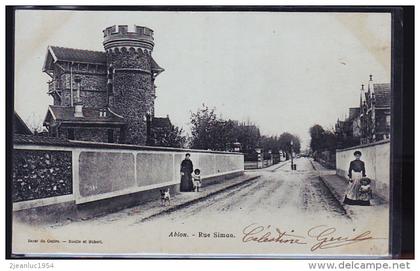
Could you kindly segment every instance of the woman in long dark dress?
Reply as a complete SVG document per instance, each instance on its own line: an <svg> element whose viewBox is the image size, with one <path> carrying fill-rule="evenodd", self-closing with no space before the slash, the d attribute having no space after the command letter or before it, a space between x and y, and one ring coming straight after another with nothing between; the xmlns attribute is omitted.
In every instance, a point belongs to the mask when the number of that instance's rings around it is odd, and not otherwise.
<svg viewBox="0 0 420 271"><path fill-rule="evenodd" d="M360 192L362 184L361 183L361 179L366 177L366 173L365 166L364 162L360 160L361 155L362 155L360 151L354 151L355 160L351 161L349 168L348 176L350 182L347 188L345 197L344 202L345 204L354 205L359 205L366 206L370 205L370 200L364 197L361 197L362 194Z"/></svg>
<svg viewBox="0 0 420 271"><path fill-rule="evenodd" d="M191 154L187 153L184 160L182 161L180 170L181 174L181 178L180 189L181 192L191 192L193 189L192 177L191 175L193 171L193 164L191 160L190 159L190 155Z"/></svg>

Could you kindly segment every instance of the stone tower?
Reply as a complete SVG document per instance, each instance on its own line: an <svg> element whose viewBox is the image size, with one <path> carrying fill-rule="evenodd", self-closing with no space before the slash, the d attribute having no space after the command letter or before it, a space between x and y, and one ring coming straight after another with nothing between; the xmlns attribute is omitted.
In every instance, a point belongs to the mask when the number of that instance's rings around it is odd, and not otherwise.
<svg viewBox="0 0 420 271"><path fill-rule="evenodd" d="M115 113L123 117L127 124L122 133L123 143L141 145L146 144L148 127L154 115L154 101L156 97L154 81L157 75L163 71L153 59L151 55L154 45L153 30L142 26L135 26L130 30L127 25L116 25L104 29L104 40L103 44L107 55L107 62L108 78L107 87L109 108Z"/></svg>

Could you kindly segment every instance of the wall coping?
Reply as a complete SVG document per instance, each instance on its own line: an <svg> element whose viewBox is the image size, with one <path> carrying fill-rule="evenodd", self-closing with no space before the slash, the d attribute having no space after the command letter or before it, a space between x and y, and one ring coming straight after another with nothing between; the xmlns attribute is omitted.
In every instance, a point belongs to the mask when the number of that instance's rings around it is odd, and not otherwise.
<svg viewBox="0 0 420 271"><path fill-rule="evenodd" d="M18 142L14 141L14 146L19 145L47 146L64 147L74 147L96 149L102 149L125 150L134 150L132 151L141 150L159 151L168 152L180 152L184 153L188 152L193 153L203 153L220 154L243 155L243 153L237 152L218 151L195 149L188 149L168 147L148 146L133 145L127 144L108 143L96 142L92 142L72 140L69 140L65 142Z"/></svg>
<svg viewBox="0 0 420 271"><path fill-rule="evenodd" d="M343 149L336 149L336 153L341 152L363 148L370 147L370 146L374 146L389 143L390 141L390 139L385 139L387 140L383 140L370 143L366 144L363 144L347 148Z"/></svg>

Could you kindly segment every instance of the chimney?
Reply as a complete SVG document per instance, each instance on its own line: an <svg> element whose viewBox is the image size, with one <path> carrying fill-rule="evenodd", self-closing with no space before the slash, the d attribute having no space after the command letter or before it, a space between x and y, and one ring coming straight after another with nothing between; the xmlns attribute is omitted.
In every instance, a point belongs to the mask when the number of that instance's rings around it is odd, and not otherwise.
<svg viewBox="0 0 420 271"><path fill-rule="evenodd" d="M364 88L364 84L361 85L360 94L360 108L362 108L363 104L363 98Z"/></svg>
<svg viewBox="0 0 420 271"><path fill-rule="evenodd" d="M368 90L368 94L369 93L374 91L373 84L373 76L371 73L369 76Z"/></svg>
<svg viewBox="0 0 420 271"><path fill-rule="evenodd" d="M83 117L83 105L80 98L81 79L80 77L76 77L75 79L77 91L76 94L74 105L75 106L74 117L80 118Z"/></svg>

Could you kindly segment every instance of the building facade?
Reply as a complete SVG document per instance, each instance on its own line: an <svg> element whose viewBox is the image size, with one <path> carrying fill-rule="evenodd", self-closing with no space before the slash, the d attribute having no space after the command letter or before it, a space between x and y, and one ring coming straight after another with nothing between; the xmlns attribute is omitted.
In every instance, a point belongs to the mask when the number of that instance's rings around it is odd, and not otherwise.
<svg viewBox="0 0 420 271"><path fill-rule="evenodd" d="M148 141L148 137L153 128L153 123L163 123L154 121L154 103L156 96L155 78L164 71L151 56L154 46L153 29L141 26L135 26L129 29L127 25L115 25L104 29L103 52L51 46L48 47L43 69L51 78L48 84L48 93L53 99L53 105L49 106L44 122L50 136L66 138L76 140L102 142L116 142L126 144L145 145Z"/></svg>
<svg viewBox="0 0 420 271"><path fill-rule="evenodd" d="M349 108L349 115L344 121L338 120L335 126L335 130L337 138L337 148L345 148L361 144L365 144L390 138L391 124L391 98L390 83L373 83L372 75L370 75L369 82L366 90L363 84L360 91L360 102L359 107Z"/></svg>
<svg viewBox="0 0 420 271"><path fill-rule="evenodd" d="M364 95L364 100L361 106L361 114L360 118L361 126L361 144L364 144L382 140L389 139L391 130L391 88L389 83L373 83L371 75L370 78L367 91L363 93Z"/></svg>

